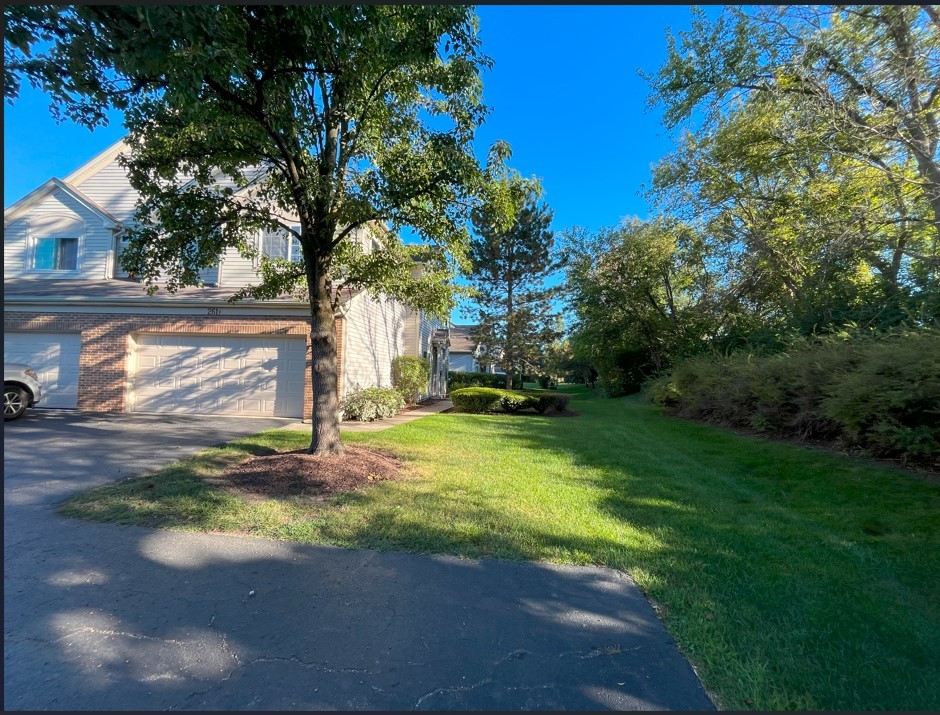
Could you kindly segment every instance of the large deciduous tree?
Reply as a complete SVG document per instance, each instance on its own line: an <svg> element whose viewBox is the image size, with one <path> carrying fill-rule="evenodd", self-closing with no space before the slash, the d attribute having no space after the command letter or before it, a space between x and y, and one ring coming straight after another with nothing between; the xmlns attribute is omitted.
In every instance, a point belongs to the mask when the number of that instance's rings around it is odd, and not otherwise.
<svg viewBox="0 0 940 715"><path fill-rule="evenodd" d="M734 315L723 312L716 295L722 279L720 268L706 259L702 237L688 226L665 220L645 221L634 219L594 233L575 228L565 235L565 249L568 255L566 271L566 299L575 317L571 346L575 357L596 368L608 394L617 395L638 391L643 380L669 366L674 359L697 352L710 342L730 330Z"/></svg>
<svg viewBox="0 0 940 715"><path fill-rule="evenodd" d="M495 213L486 207L474 213L473 222L476 234L471 241L472 282L476 292L474 313L478 321L475 337L481 345L483 363L499 365L506 372L506 387L511 389L516 376L537 367L543 349L558 335L554 329L555 317L552 308L552 299L558 289L545 286L545 280L558 266L558 258L554 253L554 233L551 229L552 213L538 198L535 184L517 178L504 182L508 193L515 196L515 222L506 227L503 213Z"/></svg>
<svg viewBox="0 0 940 715"><path fill-rule="evenodd" d="M123 263L153 287L160 281L170 290L199 282L199 270L214 265L228 246L257 259L254 237L259 230L286 230L300 243L302 262L260 257L261 280L233 297L267 298L288 292L307 296L311 309L313 405L311 453L342 453L337 416L337 354L334 321L339 285L385 292L417 308L445 315L453 303L452 276L466 263L470 211L486 202L495 215L508 203L494 179L509 149L498 143L482 168L473 153L474 132L488 111L482 99L481 71L491 63L481 52L475 14L466 6L291 5L279 6L23 6L5 8L7 98L15 97L22 76L51 94L54 112L92 127L105 121L107 109L123 110L131 152L125 159L131 183L143 197ZM391 226L380 251L365 252L351 239L358 229ZM407 225L426 240L431 250L403 244L394 232ZM426 269L416 278L414 259L423 260Z"/></svg>
<svg viewBox="0 0 940 715"><path fill-rule="evenodd" d="M667 126L687 128L678 148L657 165L651 194L659 209L693 223L706 238L708 255L722 257L727 294L770 335L793 329L806 335L851 322L876 329L907 322L920 326L935 319L940 291L940 173L938 169L938 111L940 107L940 22L933 6L788 6L751 9L729 8L712 23L697 13L691 30L671 39L667 63L651 78L654 100L663 103Z"/></svg>

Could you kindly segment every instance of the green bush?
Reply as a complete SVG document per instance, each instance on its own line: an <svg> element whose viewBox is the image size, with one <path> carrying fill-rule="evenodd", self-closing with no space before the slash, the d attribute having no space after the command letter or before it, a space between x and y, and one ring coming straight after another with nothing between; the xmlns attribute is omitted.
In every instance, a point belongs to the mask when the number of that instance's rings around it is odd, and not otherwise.
<svg viewBox="0 0 940 715"><path fill-rule="evenodd" d="M568 394L550 391L534 390L519 391L482 387L471 387L453 391L450 395L458 411L476 413L499 412L515 413L525 409L533 409L542 415L551 409L561 412L565 410L571 398Z"/></svg>
<svg viewBox="0 0 940 715"><path fill-rule="evenodd" d="M572 395L551 391L528 391L532 394L529 395L532 406L538 413L543 414L551 409L557 412L565 412Z"/></svg>
<svg viewBox="0 0 940 715"><path fill-rule="evenodd" d="M392 359L391 374L393 386L401 393L408 404L414 404L418 402L420 395L428 391L431 366L429 361L420 357L403 355Z"/></svg>
<svg viewBox="0 0 940 715"><path fill-rule="evenodd" d="M918 461L940 460L940 338L920 335L904 337L876 344L862 355L855 371L843 375L827 388L823 407L827 416L841 425L848 440L879 454L900 454Z"/></svg>
<svg viewBox="0 0 940 715"><path fill-rule="evenodd" d="M371 421L396 415L405 405L405 399L398 390L393 388L370 387L365 389L358 388L350 393L342 403L344 419L363 421Z"/></svg>
<svg viewBox="0 0 940 715"><path fill-rule="evenodd" d="M870 336L842 337L797 343L784 353L762 357L740 353L724 356L699 356L677 365L671 373L654 381L650 387L651 399L677 415L799 439L837 439L846 444L861 447L875 455L908 458L923 462L940 461L940 332L905 332L874 338Z"/></svg>
<svg viewBox="0 0 940 715"><path fill-rule="evenodd" d="M507 391L489 387L468 387L451 391L450 396L456 409L462 412L481 413L500 411L504 394Z"/></svg>
<svg viewBox="0 0 940 715"><path fill-rule="evenodd" d="M504 388L505 384L505 375L477 372L448 371L448 385L450 390L471 387L483 387L499 389Z"/></svg>

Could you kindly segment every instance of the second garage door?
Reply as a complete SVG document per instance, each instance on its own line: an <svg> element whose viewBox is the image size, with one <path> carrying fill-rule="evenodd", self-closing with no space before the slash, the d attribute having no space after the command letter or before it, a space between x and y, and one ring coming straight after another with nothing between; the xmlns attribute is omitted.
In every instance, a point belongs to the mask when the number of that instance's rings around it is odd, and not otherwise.
<svg viewBox="0 0 940 715"><path fill-rule="evenodd" d="M29 365L37 372L39 381L42 386L42 397L37 407L73 408L77 407L81 335L77 333L9 332L4 335L4 361Z"/></svg>
<svg viewBox="0 0 940 715"><path fill-rule="evenodd" d="M166 335L138 335L131 363L132 385L130 411L156 413L171 412L201 414L221 414L251 416L302 417L305 379L306 341L302 338L291 338Z"/></svg>

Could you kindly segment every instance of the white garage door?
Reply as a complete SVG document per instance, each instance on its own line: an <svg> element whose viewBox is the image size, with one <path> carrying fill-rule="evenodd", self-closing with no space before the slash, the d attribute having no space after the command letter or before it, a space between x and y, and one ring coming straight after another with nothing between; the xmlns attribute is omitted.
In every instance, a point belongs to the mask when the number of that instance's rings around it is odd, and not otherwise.
<svg viewBox="0 0 940 715"><path fill-rule="evenodd" d="M77 407L80 344L81 337L79 333L11 332L4 335L4 362L26 363L37 372L39 381L42 386L42 397L37 407L73 408Z"/></svg>
<svg viewBox="0 0 940 715"><path fill-rule="evenodd" d="M170 412L256 416L303 417L306 341L302 338L293 338L163 335L138 335L131 366L133 381L131 411L158 413Z"/></svg>

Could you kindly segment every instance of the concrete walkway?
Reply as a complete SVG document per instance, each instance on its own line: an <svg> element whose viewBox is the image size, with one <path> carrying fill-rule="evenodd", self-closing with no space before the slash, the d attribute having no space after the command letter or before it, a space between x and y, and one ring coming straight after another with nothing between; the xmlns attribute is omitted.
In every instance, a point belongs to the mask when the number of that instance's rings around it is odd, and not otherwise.
<svg viewBox="0 0 940 715"><path fill-rule="evenodd" d="M55 513L56 503L71 494L155 468L214 444L282 425L287 421L188 416L92 415L36 410L4 426L4 705L6 710L589 710L714 709L704 690L639 589L627 575L610 569L342 549L225 535L178 532L64 519Z"/></svg>
<svg viewBox="0 0 940 715"><path fill-rule="evenodd" d="M367 422L348 420L341 422L340 427L341 431L356 432L371 432L380 431L416 420L433 414L437 414L453 408L453 402L447 399L428 401L415 409L398 414L393 417ZM311 427L309 421L293 423L284 427L285 429L309 431Z"/></svg>

